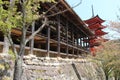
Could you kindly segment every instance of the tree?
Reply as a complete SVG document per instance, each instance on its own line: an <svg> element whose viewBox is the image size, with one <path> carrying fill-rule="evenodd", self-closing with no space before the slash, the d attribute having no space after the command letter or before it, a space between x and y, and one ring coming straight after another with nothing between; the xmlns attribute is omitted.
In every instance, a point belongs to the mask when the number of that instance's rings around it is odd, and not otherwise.
<svg viewBox="0 0 120 80"><path fill-rule="evenodd" d="M48 24L47 22L48 20L44 13L39 15L37 9L38 9L40 4L39 3L40 1L43 2L54 2L54 0L17 0L4 1L0 0L0 28L4 34L8 39L11 45L12 49L12 50L15 54L16 58L15 63L14 76L14 80L21 80L22 70L22 62L24 54L25 48L25 46L29 40L33 38L40 30L42 30L43 27ZM22 33L20 44L20 49L17 53L17 51L14 45L13 41L11 37L11 29L14 28L20 28ZM26 36L26 32L28 28L36 19L40 19L39 18L43 20L43 24L39 27L39 29L32 34L27 38ZM21 7L20 11L19 9L18 11L18 4L20 8Z"/></svg>
<svg viewBox="0 0 120 80"><path fill-rule="evenodd" d="M0 0L0 29L4 34L4 35L9 41L12 48L13 53L14 53L16 58L15 61L14 78L14 80L21 80L22 70L22 66L23 58L25 51L25 47L28 42L39 32L47 25L49 24L48 17L54 16L62 13L68 11L68 9L55 13L56 14L47 15L47 13L57 5L61 0L60 0L57 2L54 1L56 0L12 0L8 1L8 0L3 1L5 0ZM11 37L11 30L14 28L18 28L20 29L22 33L20 43L20 48L18 52L16 49L14 43ZM27 29L31 26L33 26L34 28L35 21L39 19L42 23L38 29L28 37L26 37L27 31ZM45 2L54 3L48 10L40 14L39 13L38 9L40 9L40 2L45 3ZM76 5L71 8L73 8L79 5L80 4L81 4L81 0L80 1L80 3L79 3Z"/></svg>
<svg viewBox="0 0 120 80"><path fill-rule="evenodd" d="M114 39L119 39L120 37L116 34L120 34L120 22L118 22L110 21L108 25L106 26L113 32L114 30L114 34L110 35L109 33L109 37L113 38Z"/></svg>
<svg viewBox="0 0 120 80"><path fill-rule="evenodd" d="M116 80L119 80L117 79L116 78L118 78L119 78L120 74L119 75L120 69L118 66L120 65L120 58L119 60L120 54L120 45L119 47L120 42L118 41L109 41L107 42L102 44L103 48L98 51L97 54L93 59L99 61L97 62L101 62L99 64L102 68L105 74L106 78L106 80L108 80L110 76L114 76L115 77Z"/></svg>
<svg viewBox="0 0 120 80"><path fill-rule="evenodd" d="M117 22L111 21L110 20L109 25L108 27L117 32L120 33L120 22Z"/></svg>

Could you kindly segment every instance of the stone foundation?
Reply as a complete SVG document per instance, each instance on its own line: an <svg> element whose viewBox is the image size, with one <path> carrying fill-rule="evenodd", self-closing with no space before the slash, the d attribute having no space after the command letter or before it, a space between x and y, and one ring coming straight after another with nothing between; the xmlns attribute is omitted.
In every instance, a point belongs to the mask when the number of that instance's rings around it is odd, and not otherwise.
<svg viewBox="0 0 120 80"><path fill-rule="evenodd" d="M101 68L100 68L94 63L88 61L90 60L82 59L71 59L65 58L67 59L57 58L51 58L41 57L37 57L33 55L28 55L30 56L24 56L23 70L22 79L23 80L105 80L104 74ZM12 77L13 79L14 63L15 62L11 62L10 57L7 57L3 56L5 57L0 57L0 60L4 60L5 62L10 64L10 66L7 71L2 77L0 80L13 80ZM0 69L0 71L4 71L5 69L5 67L4 67ZM2 62L0 64L3 65Z"/></svg>
<svg viewBox="0 0 120 80"><path fill-rule="evenodd" d="M24 67L23 65L24 72L22 78L23 76L23 80L81 80L79 79L84 80L105 80L104 74L101 68L100 68L95 64L88 61L84 59L70 59L54 58L46 58L34 57L36 56L30 57L26 56L24 59ZM73 65L74 63L74 67Z"/></svg>

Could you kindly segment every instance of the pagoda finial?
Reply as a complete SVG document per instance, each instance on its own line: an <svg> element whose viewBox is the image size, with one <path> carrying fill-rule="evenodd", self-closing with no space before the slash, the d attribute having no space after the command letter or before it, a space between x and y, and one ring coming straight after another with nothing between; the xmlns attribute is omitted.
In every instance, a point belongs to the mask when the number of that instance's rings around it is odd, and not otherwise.
<svg viewBox="0 0 120 80"><path fill-rule="evenodd" d="M94 17L94 12L93 5L91 6L92 10L92 17Z"/></svg>

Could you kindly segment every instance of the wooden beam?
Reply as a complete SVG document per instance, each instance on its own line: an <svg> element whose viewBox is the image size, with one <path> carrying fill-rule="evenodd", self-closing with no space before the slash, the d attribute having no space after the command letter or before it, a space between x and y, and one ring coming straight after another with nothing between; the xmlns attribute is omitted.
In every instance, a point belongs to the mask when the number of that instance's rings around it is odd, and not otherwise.
<svg viewBox="0 0 120 80"><path fill-rule="evenodd" d="M83 47L85 50L85 44L84 40L85 38L83 36Z"/></svg>
<svg viewBox="0 0 120 80"><path fill-rule="evenodd" d="M77 43L77 47L79 47L79 38L77 34L77 40L76 38Z"/></svg>
<svg viewBox="0 0 120 80"><path fill-rule="evenodd" d="M88 47L88 43L86 42L86 50ZM86 40L88 39L86 36Z"/></svg>
<svg viewBox="0 0 120 80"><path fill-rule="evenodd" d="M80 38L80 47L84 46L82 44L82 38Z"/></svg>
<svg viewBox="0 0 120 80"><path fill-rule="evenodd" d="M60 16L59 14L57 18L58 20L58 25L57 29L58 35L58 45L57 49L58 53L58 57L60 57L60 28L61 30L60 21Z"/></svg>
<svg viewBox="0 0 120 80"><path fill-rule="evenodd" d="M48 26L47 35L47 57L50 57L50 52L49 54L50 48L50 26Z"/></svg>
<svg viewBox="0 0 120 80"><path fill-rule="evenodd" d="M72 37L72 46L76 45L73 43L75 43L74 39L75 41L74 36L74 31L72 26L72 35L71 33ZM72 49L72 53L74 56L75 49L74 51L74 46Z"/></svg>
<svg viewBox="0 0 120 80"><path fill-rule="evenodd" d="M90 42L88 42L88 47L90 52ZM88 41L90 41L90 38L88 36Z"/></svg>
<svg viewBox="0 0 120 80"><path fill-rule="evenodd" d="M66 48L67 58L68 56L69 52L68 49L69 51L68 44L68 25L69 27L68 23L68 19L66 22L66 45L67 43Z"/></svg>

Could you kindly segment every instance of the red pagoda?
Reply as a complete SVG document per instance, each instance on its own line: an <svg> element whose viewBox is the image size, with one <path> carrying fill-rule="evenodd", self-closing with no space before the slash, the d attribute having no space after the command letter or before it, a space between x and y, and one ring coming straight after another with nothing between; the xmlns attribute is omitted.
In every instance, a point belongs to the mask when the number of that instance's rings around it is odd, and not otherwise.
<svg viewBox="0 0 120 80"><path fill-rule="evenodd" d="M93 56L97 55L96 54L96 51L100 48L102 47L100 46L102 42L108 41L102 37L104 35L108 33L105 32L101 30L107 27L102 25L102 23L105 21L103 20L97 15L97 16L91 18L85 21L85 22L94 34L95 35L89 38L90 39L89 42L90 46L90 50Z"/></svg>

